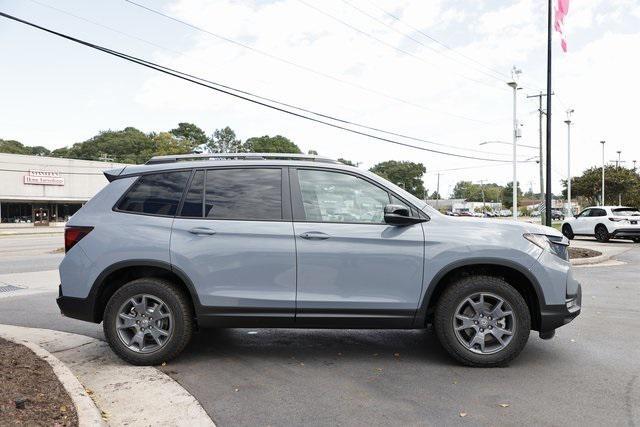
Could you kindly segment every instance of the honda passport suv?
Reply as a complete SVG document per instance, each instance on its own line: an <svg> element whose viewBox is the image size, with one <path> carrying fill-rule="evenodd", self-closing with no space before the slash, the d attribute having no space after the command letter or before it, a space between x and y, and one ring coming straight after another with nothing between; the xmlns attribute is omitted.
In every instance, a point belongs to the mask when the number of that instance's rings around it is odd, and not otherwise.
<svg viewBox="0 0 640 427"><path fill-rule="evenodd" d="M210 154L155 157L145 165L128 166L104 172L110 183L71 217L65 231L65 256L59 268L61 280L57 302L64 316L102 324L106 338L114 352L129 363L145 365L162 363L179 355L197 328L217 327L356 328L425 328L432 324L441 344L452 357L466 365L488 367L507 364L521 352L533 329L544 339L551 338L557 328L573 320L581 311L581 287L573 277L568 257L568 240L554 229L527 223L444 216L397 186L372 173L316 156L277 154Z"/></svg>

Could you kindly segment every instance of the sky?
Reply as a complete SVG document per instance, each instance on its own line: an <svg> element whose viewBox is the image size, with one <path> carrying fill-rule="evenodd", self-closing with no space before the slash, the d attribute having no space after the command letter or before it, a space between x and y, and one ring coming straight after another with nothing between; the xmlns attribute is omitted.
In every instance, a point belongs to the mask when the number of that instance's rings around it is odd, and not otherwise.
<svg viewBox="0 0 640 427"><path fill-rule="evenodd" d="M516 104L522 145L538 146L538 98L526 98L546 90L546 4L535 0L169 0L134 0L206 31L202 31L151 12L123 0L0 0L0 10L49 28L243 90L339 118L425 140L431 143L381 135L409 144L470 157L461 158L395 145L292 117L161 74L7 20L0 17L0 138L53 149L83 141L103 130L133 126L145 132L170 130L180 122L193 122L209 133L229 125L240 138L281 134L293 140L303 151L314 150L327 157L351 159L365 169L385 160L410 160L426 165L425 186L432 193L439 179L440 193L446 196L460 180L506 183L512 180L512 147L507 144L480 144L485 141L512 141L513 115L512 66L520 69ZM637 101L640 97L640 3L636 0L573 0L564 26L569 52L561 52L559 35L553 34L552 179L553 191L558 193L567 174L567 109L573 109L571 133L571 172L575 174L602 163L601 140L605 140L605 161L616 159L618 149L627 168L640 158L640 146L637 142ZM540 188L536 149L520 146L518 170L518 179L523 190Z"/></svg>

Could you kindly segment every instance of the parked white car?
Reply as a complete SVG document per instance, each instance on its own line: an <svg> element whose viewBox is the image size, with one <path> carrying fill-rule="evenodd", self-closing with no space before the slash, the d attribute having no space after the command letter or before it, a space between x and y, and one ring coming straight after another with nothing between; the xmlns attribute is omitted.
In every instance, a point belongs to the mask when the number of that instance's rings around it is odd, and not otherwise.
<svg viewBox="0 0 640 427"><path fill-rule="evenodd" d="M563 223L561 229L563 234L569 239L579 235L588 236L594 236L599 242L606 242L610 239L615 238L630 239L637 243L640 243L640 210L632 207L614 206L593 206L585 209L574 217L567 217Z"/></svg>

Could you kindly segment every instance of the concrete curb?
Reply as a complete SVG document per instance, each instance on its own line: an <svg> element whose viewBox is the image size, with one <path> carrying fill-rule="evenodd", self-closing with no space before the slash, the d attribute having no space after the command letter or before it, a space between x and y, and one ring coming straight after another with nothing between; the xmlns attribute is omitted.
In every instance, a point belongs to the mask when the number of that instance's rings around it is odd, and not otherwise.
<svg viewBox="0 0 640 427"><path fill-rule="evenodd" d="M46 349L67 366L91 396L109 425L147 426L152 425L169 425L216 426L196 399L174 380L154 367L133 366L122 361L110 349L107 343L87 336L45 329L29 328L7 325L0 325L0 334L30 341Z"/></svg>
<svg viewBox="0 0 640 427"><path fill-rule="evenodd" d="M53 371L73 402L78 418L79 426L103 426L104 423L100 412L93 401L86 392L84 388L69 368L58 359L46 350L38 345L32 342L18 338L10 334L7 334L0 328L0 337L18 344L24 345L32 351L39 357L47 362L52 367Z"/></svg>
<svg viewBox="0 0 640 427"><path fill-rule="evenodd" d="M570 260L572 266L588 265L601 263L610 259L612 255L610 254L603 254L594 257L584 258L576 258Z"/></svg>

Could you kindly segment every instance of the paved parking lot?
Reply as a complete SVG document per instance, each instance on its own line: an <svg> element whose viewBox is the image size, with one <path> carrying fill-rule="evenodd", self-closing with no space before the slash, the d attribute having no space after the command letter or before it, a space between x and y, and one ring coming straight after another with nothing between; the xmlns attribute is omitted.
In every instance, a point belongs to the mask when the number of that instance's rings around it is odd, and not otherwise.
<svg viewBox="0 0 640 427"><path fill-rule="evenodd" d="M629 250L616 256L615 261L602 266L577 267L574 272L583 285L583 314L572 323L561 329L552 341L541 341L534 332L521 356L507 368L477 369L462 367L451 361L439 346L432 331L320 330L231 329L199 332L180 358L163 368L197 398L218 425L383 425L396 424L419 425L600 425L631 426L640 424L640 303L640 245L611 243ZM55 292L52 287L35 294L0 299L0 323L50 328L102 337L100 326L60 317L55 306ZM7 268L27 269L19 254L30 253L29 245L16 247L6 238L0 238L0 273L8 273ZM47 270L61 257L44 250L30 268ZM33 239L39 248L60 246L61 236Z"/></svg>

